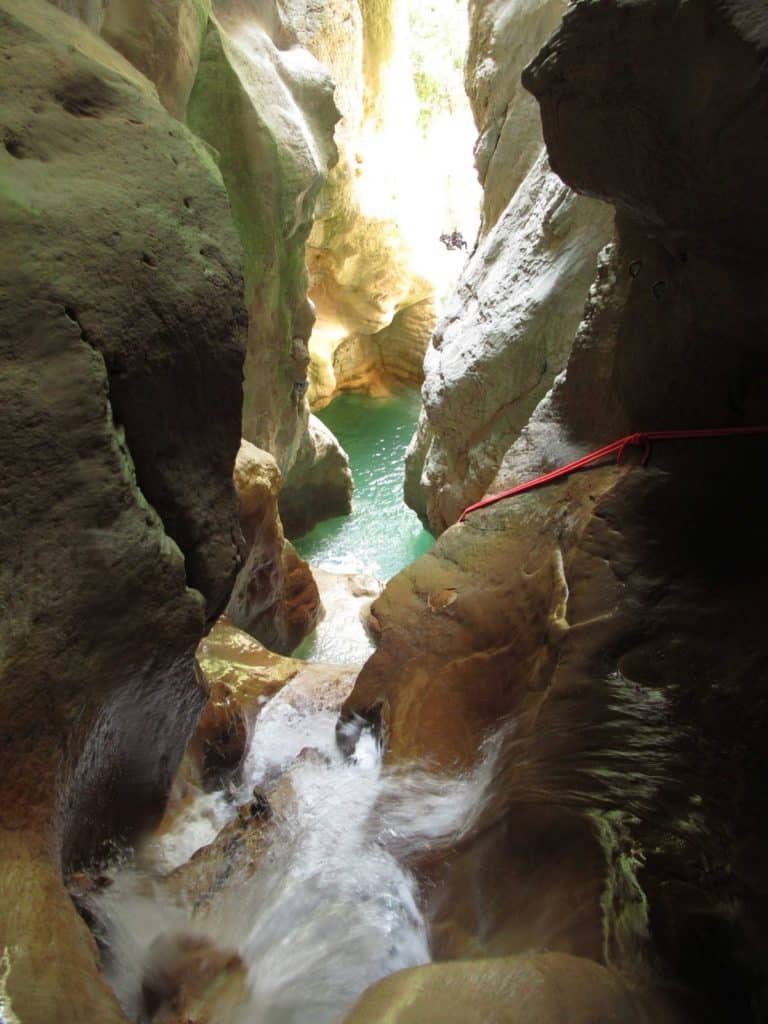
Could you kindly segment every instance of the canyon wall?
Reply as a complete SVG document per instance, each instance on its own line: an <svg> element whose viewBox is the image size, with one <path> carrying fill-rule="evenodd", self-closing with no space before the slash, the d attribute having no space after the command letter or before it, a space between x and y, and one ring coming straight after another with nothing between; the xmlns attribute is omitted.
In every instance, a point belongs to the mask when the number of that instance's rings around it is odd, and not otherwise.
<svg viewBox="0 0 768 1024"><path fill-rule="evenodd" d="M0 820L0 949L3 957L4 1011L27 1023L123 1020L117 1004L98 974L95 942L63 889L62 872L104 853L106 843L127 841L159 815L187 739L206 697L194 677L194 648L228 601L242 546L231 476L239 441L244 328L241 253L220 175L206 147L159 104L152 83L83 25L40 0L0 3L0 117L3 243L0 362L0 515L2 519L0 570L0 766L5 788Z"/></svg>
<svg viewBox="0 0 768 1024"><path fill-rule="evenodd" d="M418 109L407 4L402 1L337 0L332 4L317 8L301 3L291 4L291 18L301 42L328 68L336 86L335 99L343 116L335 133L340 156L320 194L308 246L310 293L319 317L311 340L310 400L315 410L328 402L339 390L356 389L385 394L394 382L421 385L423 356L435 321L436 269L446 263L456 265L456 254L446 254L438 239L441 231L450 228L448 204L440 194L443 174L430 176L430 152L417 127Z"/></svg>
<svg viewBox="0 0 768 1024"><path fill-rule="evenodd" d="M549 168L535 102L520 86L520 73L557 25L567 5L561 0L516 4L501 1L470 4L470 44L466 67L466 84L478 130L476 165L484 190L481 236L433 335L425 357L424 409L407 457L405 493L407 501L436 535L456 520L462 509L485 493L505 453L565 363L594 271L597 253L610 235L612 216L608 207L576 195Z"/></svg>
<svg viewBox="0 0 768 1024"><path fill-rule="evenodd" d="M647 466L632 455L479 511L444 532L432 551L391 581L372 609L381 627L380 647L361 672L343 717L377 722L392 762L416 758L457 770L487 755L490 778L480 819L449 852L418 868L429 881L432 945L437 959L509 955L540 947L603 962L628 980L653 1020L761 1020L766 1014L765 828L760 808L768 727L762 694L768 681L763 641L766 484L755 468L767 452L764 436L656 443ZM603 251L566 366L481 489L497 493L634 431L763 425L768 404L766 211L756 198L766 193L767 40L753 4L599 0L571 5L555 35L525 71L523 81L539 100L550 162L569 186L616 209L616 237ZM472 497L460 474L445 477L457 495ZM454 519L458 498L436 524ZM499 379L514 396L516 380Z"/></svg>

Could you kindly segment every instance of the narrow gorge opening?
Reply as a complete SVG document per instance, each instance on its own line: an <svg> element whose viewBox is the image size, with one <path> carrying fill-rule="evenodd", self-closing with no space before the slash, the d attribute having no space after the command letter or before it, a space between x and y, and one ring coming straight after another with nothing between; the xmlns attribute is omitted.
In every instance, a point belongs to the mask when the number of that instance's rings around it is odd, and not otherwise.
<svg viewBox="0 0 768 1024"><path fill-rule="evenodd" d="M363 621L366 606L386 581L429 548L433 538L403 501L405 453L417 426L425 350L477 235L481 195L473 159L475 129L462 77L468 38L466 0L423 4L410 0L372 13L363 6L362 77L336 92L343 116L335 131L340 157L318 202L319 215L308 241L309 292L317 318L308 342L307 397L311 409L348 455L354 491L349 512L320 521L307 533L294 524L294 507L307 504L307 494L289 478L281 500L287 531L299 555L307 560L319 587L324 613L316 628L293 653L314 661L361 665L375 647Z"/></svg>
<svg viewBox="0 0 768 1024"><path fill-rule="evenodd" d="M768 716L765 644L768 483L755 469L768 444L768 217L765 204L768 23L757 0L401 0L0 0L0 520L0 1024L603 1024L759 1024L768 1019L765 793ZM633 443L659 439L640 459ZM620 450L619 463L586 456Z"/></svg>

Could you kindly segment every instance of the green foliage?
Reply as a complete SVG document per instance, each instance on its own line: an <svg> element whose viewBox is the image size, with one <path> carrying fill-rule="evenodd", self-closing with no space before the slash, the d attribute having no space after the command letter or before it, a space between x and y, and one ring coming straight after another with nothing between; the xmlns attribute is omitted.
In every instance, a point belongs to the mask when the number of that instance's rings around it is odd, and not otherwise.
<svg viewBox="0 0 768 1024"><path fill-rule="evenodd" d="M466 0L410 0L409 20L410 20L413 75L419 106L419 124L425 136L435 115L455 113L457 103L464 104L463 63L467 42L467 15Z"/></svg>

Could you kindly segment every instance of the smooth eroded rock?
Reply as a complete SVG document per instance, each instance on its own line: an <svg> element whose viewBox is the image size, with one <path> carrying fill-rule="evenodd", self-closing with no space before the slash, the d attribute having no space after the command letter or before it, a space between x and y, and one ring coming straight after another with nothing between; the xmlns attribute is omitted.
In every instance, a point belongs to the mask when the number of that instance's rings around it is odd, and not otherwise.
<svg viewBox="0 0 768 1024"><path fill-rule="evenodd" d="M236 460L234 477L238 496L241 524L246 544L246 559L236 581L227 609L228 618L236 626L247 631L271 650L286 654L293 650L314 627L322 613L318 590L309 567L285 538L278 510L278 497L280 489L280 473L274 458L243 440Z"/></svg>
<svg viewBox="0 0 768 1024"><path fill-rule="evenodd" d="M565 1024L643 1024L647 1019L638 1009L622 983L604 968L590 961L560 954L540 954L527 956L433 964L401 971L378 982L364 994L343 1024Z"/></svg>
<svg viewBox="0 0 768 1024"><path fill-rule="evenodd" d="M105 841L128 839L159 816L176 767L205 697L193 679L193 655L198 639L226 602L239 562L239 533L231 474L239 433L243 321L240 252L220 176L204 147L162 109L149 82L85 27L45 2L0 3L0 137L2 236L0 434L2 545L0 577L0 756L5 792L0 819L0 948L8 951L7 995L24 1024L122 1020L113 997L97 975L95 946L61 885L61 871L97 855Z"/></svg>
<svg viewBox="0 0 768 1024"><path fill-rule="evenodd" d="M309 532L320 520L350 513L353 484L348 457L331 431L316 416L310 416L308 429L303 439L294 465L287 476L279 498L280 514L288 537L297 537Z"/></svg>

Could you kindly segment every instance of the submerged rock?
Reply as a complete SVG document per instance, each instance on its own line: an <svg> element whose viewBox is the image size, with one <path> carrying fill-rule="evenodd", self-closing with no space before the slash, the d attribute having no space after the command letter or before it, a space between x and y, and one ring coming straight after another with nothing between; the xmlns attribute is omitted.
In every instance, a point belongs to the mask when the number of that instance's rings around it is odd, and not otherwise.
<svg viewBox="0 0 768 1024"><path fill-rule="evenodd" d="M155 941L148 953L149 964L143 982L144 1008L152 1024L186 1024L193 1020L197 1024L236 1024L238 1013L246 998L247 990L244 965L235 951L218 949L207 937L191 934L165 935Z"/></svg>
<svg viewBox="0 0 768 1024"><path fill-rule="evenodd" d="M5 255L1 273L0 477L2 528L0 567L0 767L6 787L0 818L0 946L9 956L8 992L16 1014L23 1022L121 1021L117 1003L97 974L95 948L61 884L61 872L99 855L106 840L127 840L162 814L164 799L205 696L193 679L193 655L200 637L226 604L239 561L239 533L231 474L239 433L243 327L241 255L221 178L205 147L158 104L152 85L102 40L46 2L0 2L0 135L1 209Z"/></svg>

